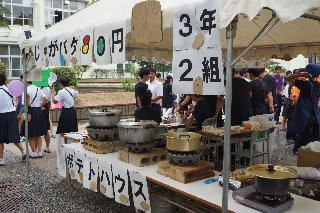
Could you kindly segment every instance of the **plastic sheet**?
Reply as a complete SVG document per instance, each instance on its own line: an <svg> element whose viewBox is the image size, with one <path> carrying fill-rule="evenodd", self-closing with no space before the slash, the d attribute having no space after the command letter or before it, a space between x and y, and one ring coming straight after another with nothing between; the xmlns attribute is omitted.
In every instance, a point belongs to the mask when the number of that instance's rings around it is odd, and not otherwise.
<svg viewBox="0 0 320 213"><path fill-rule="evenodd" d="M303 146L300 148L304 148L303 149L312 151L316 152L320 152L320 142L318 141L313 141L315 142L311 142L306 145L307 146Z"/></svg>
<svg viewBox="0 0 320 213"><path fill-rule="evenodd" d="M319 172L316 168L310 167L303 167L289 166L292 168L296 170L297 172L297 174L291 178L311 179L316 180L320 180L320 170Z"/></svg>

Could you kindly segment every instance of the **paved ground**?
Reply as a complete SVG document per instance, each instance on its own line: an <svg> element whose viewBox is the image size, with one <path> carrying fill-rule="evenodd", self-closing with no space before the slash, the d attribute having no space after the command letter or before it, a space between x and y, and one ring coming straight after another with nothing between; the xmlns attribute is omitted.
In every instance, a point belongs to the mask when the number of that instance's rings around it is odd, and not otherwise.
<svg viewBox="0 0 320 213"><path fill-rule="evenodd" d="M31 183L29 187L26 182L26 167L24 162L21 162L21 154L17 147L13 145L5 145L5 150L4 154L6 162L6 166L0 168L0 178L9 178L22 187L33 196L41 202L41 206L32 209L19 211L22 212L69 212L73 213L77 212L96 212L115 213L134 212L134 209L122 205L117 203L112 199L109 199L102 194L93 192L82 188L77 182L73 183L72 190L73 191L71 200L67 200L67 182L58 175L56 164L55 139L51 138L51 143L50 147L53 153L45 154L44 159L31 159L30 175ZM89 124L84 124L79 126L79 131L85 131L85 127ZM43 141L43 147L45 144L43 139Z"/></svg>

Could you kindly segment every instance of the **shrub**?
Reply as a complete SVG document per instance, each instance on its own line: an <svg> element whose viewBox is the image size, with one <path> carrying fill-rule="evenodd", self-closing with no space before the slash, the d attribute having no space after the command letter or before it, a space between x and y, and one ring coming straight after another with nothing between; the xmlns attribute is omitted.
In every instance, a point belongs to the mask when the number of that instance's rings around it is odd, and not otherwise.
<svg viewBox="0 0 320 213"><path fill-rule="evenodd" d="M125 89L126 92L133 92L135 88L134 87L131 80L127 78L126 78L122 80L122 84L124 89Z"/></svg>
<svg viewBox="0 0 320 213"><path fill-rule="evenodd" d="M78 83L77 79L77 75L73 68L69 67L56 67L51 69L51 72L55 73L57 76L57 80L53 85L54 90L57 92L61 89L60 82L59 82L61 77L67 77L69 80L69 86L73 86L77 87L77 83Z"/></svg>
<svg viewBox="0 0 320 213"><path fill-rule="evenodd" d="M2 62L0 62L0 73L6 74L4 75L7 77L6 86L8 83L8 71L6 69L6 65Z"/></svg>
<svg viewBox="0 0 320 213"><path fill-rule="evenodd" d="M85 68L81 65L73 65L72 70L73 68L73 70L77 76L78 80L79 79L82 77L84 73L90 69L90 66L88 66Z"/></svg>

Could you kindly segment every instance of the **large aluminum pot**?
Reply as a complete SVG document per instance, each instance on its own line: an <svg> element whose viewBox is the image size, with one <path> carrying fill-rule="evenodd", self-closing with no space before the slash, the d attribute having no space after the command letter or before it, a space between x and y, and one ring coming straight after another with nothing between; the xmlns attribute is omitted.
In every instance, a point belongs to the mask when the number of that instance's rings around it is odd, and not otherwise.
<svg viewBox="0 0 320 213"><path fill-rule="evenodd" d="M121 141L131 143L139 143L150 142L154 140L155 136L155 128L158 124L154 121L145 121L137 122L125 121L121 121L117 124L119 131L119 137Z"/></svg>
<svg viewBox="0 0 320 213"><path fill-rule="evenodd" d="M200 148L201 138L201 134L192 132L168 132L170 133L166 133L167 147L167 149L174 151L188 152L193 151L194 151Z"/></svg>
<svg viewBox="0 0 320 213"><path fill-rule="evenodd" d="M271 196L284 196L288 194L289 192L289 185L290 177L291 177L297 174L297 171L289 167L281 166L277 166L265 164L260 164L258 165L252 166L247 168L247 171L255 175L255 187L258 192L264 195Z"/></svg>
<svg viewBox="0 0 320 213"><path fill-rule="evenodd" d="M103 110L101 111L88 110L89 120L89 125L95 127L115 127L116 125L120 120L121 119L122 111L115 109L109 110L105 109L101 109Z"/></svg>

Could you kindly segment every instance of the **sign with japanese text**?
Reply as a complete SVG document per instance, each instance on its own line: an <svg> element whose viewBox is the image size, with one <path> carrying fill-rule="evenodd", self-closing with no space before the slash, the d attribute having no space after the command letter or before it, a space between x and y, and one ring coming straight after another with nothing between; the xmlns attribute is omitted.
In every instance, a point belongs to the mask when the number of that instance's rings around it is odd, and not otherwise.
<svg viewBox="0 0 320 213"><path fill-rule="evenodd" d="M70 58L68 52L68 37L69 33L63 33L58 36L59 50L60 50L59 55L60 53L60 62L61 66L69 66L70 64Z"/></svg>
<svg viewBox="0 0 320 213"><path fill-rule="evenodd" d="M97 192L97 188L98 184L97 182L98 174L98 163L97 159L91 156L87 155L85 157L83 169L83 187L91 190Z"/></svg>
<svg viewBox="0 0 320 213"><path fill-rule="evenodd" d="M113 179L114 189L115 201L122 204L129 206L130 206L130 203L128 191L128 177L127 170L122 168L115 165L112 165Z"/></svg>
<svg viewBox="0 0 320 213"><path fill-rule="evenodd" d="M111 54L112 60L112 64L126 63L125 62L125 47L126 41L125 43L126 33L126 21L125 19L117 22L110 23L110 27L109 29L111 34L110 37Z"/></svg>
<svg viewBox="0 0 320 213"><path fill-rule="evenodd" d="M130 178L132 191L134 204L136 208L137 208L144 211L144 212L151 213L151 207L150 203L148 187L146 177L138 173L131 171L129 171Z"/></svg>
<svg viewBox="0 0 320 213"><path fill-rule="evenodd" d="M68 39L67 46L68 44L68 54L71 62L74 64L80 65L81 60L80 59L81 54L80 51L80 45L79 30L78 30L69 34Z"/></svg>
<svg viewBox="0 0 320 213"><path fill-rule="evenodd" d="M48 37L46 41L47 43L45 52L50 63L50 66L61 66L60 57L60 49L58 40L58 36L56 35Z"/></svg>
<svg viewBox="0 0 320 213"><path fill-rule="evenodd" d="M114 196L113 191L114 193L113 186L113 181L112 168L111 164L101 160L99 160L98 163L99 168L100 186L100 192L106 196L110 198L114 198Z"/></svg>
<svg viewBox="0 0 320 213"><path fill-rule="evenodd" d="M178 94L191 94L214 95L223 95L225 91L224 86L223 66L222 59L222 53L220 43L220 35L218 23L218 18L219 0L204 0L197 2L196 7L192 9L195 5L195 3L179 6L173 9L173 64L174 76L173 90Z"/></svg>
<svg viewBox="0 0 320 213"><path fill-rule="evenodd" d="M84 168L85 154L84 154L80 152L75 152L75 178L79 183L83 183L84 175Z"/></svg>
<svg viewBox="0 0 320 213"><path fill-rule="evenodd" d="M74 150L73 150L69 148L65 148L66 158L66 163L69 170L69 173L72 179L75 179L75 155Z"/></svg>

